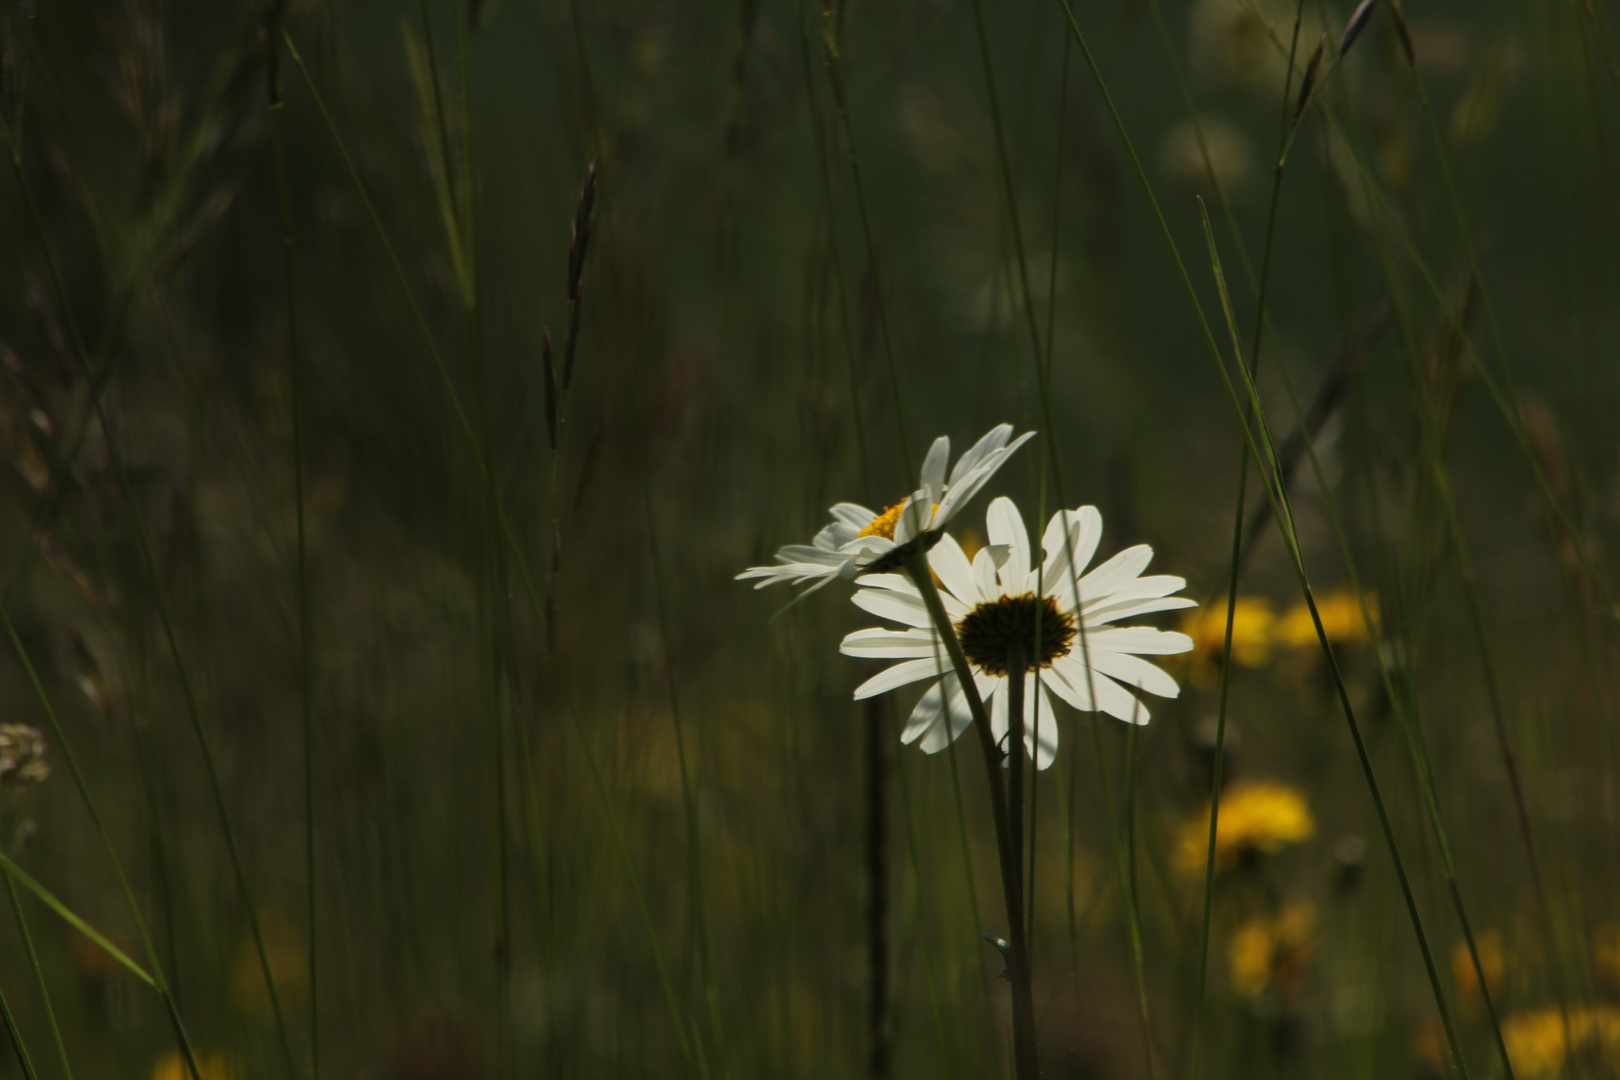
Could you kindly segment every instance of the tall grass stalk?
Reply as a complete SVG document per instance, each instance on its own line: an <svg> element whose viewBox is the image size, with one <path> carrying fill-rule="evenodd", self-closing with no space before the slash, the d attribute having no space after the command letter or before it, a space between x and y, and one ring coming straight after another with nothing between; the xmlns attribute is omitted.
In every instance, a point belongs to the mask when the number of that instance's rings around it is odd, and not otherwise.
<svg viewBox="0 0 1620 1080"><path fill-rule="evenodd" d="M1189 1080L1197 1076L1198 1050L1207 980L1208 954L1212 917L1216 852L1231 674L1232 640L1240 574L1250 457L1247 442L1241 444L1228 578L1210 798L1210 818L1206 854L1192 1030L1187 1068ZM1289 139L1292 87L1303 8L1296 2L1284 87L1281 97L1278 136L1258 282L1254 280L1251 262L1246 253L1241 258L1256 297L1255 321L1251 336L1248 379L1257 376L1267 315L1267 300L1278 210ZM1157 0L1150 0L1152 15L1167 53L1171 55L1177 83L1188 109L1204 160L1240 252L1245 252L1226 194L1210 159L1206 139L1168 41ZM1245 423L1253 423L1253 412L1248 410Z"/></svg>
<svg viewBox="0 0 1620 1080"><path fill-rule="evenodd" d="M683 1015L651 917L644 892L632 858L616 808L607 789L600 767L592 750L575 706L569 701L567 708L594 785L601 800L633 893L677 1041L688 1075L706 1080L710 1074L704 1058L694 1053L693 1043L688 1036L686 1019Z"/></svg>
<svg viewBox="0 0 1620 1080"><path fill-rule="evenodd" d="M484 456L479 451L480 442L417 298L401 263L397 251L332 115L289 33L283 31L283 40L316 106L337 150L402 292L456 422L472 451L480 483L490 492L495 512L513 563L517 568L530 604L543 620L546 609L523 553L523 546L511 524L494 477L486 467Z"/></svg>
<svg viewBox="0 0 1620 1080"><path fill-rule="evenodd" d="M934 967L934 949L929 943L934 937L929 928L925 900L929 892L924 884L913 804L913 793L902 763L893 770L901 793L901 811L906 833L907 848L918 909L918 920L923 929L924 946L919 952L923 965L925 983L939 1056L938 1075L947 1078L957 1074L952 1046L947 1037L940 1007ZM904 727L891 697L886 699L890 730L897 739Z"/></svg>
<svg viewBox="0 0 1620 1080"><path fill-rule="evenodd" d="M41 705L56 742L114 870L122 895L135 923L152 972L152 980L163 1001L180 1050L193 1080L201 1080L195 1056L144 918L76 758L4 604L0 602L0 615L7 637L23 668L34 694ZM28 181L11 127L0 117L0 138L4 143L26 210L68 329L71 345L81 365L88 365L88 353L74 307L70 300L32 188ZM89 395L96 416L101 415L100 385L92 384ZM114 326L120 328L129 311L129 304L120 304ZM98 369L110 378L113 352ZM13 581L21 581L20 569Z"/></svg>
<svg viewBox="0 0 1620 1080"><path fill-rule="evenodd" d="M284 306L287 340L286 352L292 433L292 471L296 534L295 579L299 649L299 686L302 727L305 866L306 978L308 993L309 1052L311 1080L320 1080L320 1055L316 814L315 777L315 732L313 718L312 654L308 581L303 414L303 378L299 352L291 200L283 124L284 106L279 71L281 5L273 3L266 46L271 58L269 80L271 136L280 223Z"/></svg>
<svg viewBox="0 0 1620 1080"><path fill-rule="evenodd" d="M1210 258L1239 373L1243 376L1245 390L1254 415L1253 431L1245 422L1244 435L1252 443L1258 434L1259 447L1251 448L1270 467L1272 482L1266 484L1266 492L1331 675L1335 692L1347 723L1396 873L1455 1063L1466 1080L1468 1069L1428 940L1382 794L1335 655L1322 622L1306 572L1286 487L1280 483L1280 470L1257 391L1248 374L1213 233L1206 210L1199 204ZM1219 373L1233 399L1234 407L1242 412L1223 362Z"/></svg>
<svg viewBox="0 0 1620 1080"><path fill-rule="evenodd" d="M3 990L0 988L0 1020L3 1020L10 1044L27 1080L39 1080L10 1007Z"/></svg>
<svg viewBox="0 0 1620 1080"><path fill-rule="evenodd" d="M848 161L866 252L871 290L884 350L885 366L893 396L901 461L908 484L913 473L910 456L910 441L903 404L905 400L900 387L890 316L864 180L849 105L844 72L844 57L838 35L825 29L822 38L826 69L848 154Z"/></svg>
<svg viewBox="0 0 1620 1080"><path fill-rule="evenodd" d="M1441 504L1445 537L1457 557L1459 577L1468 611L1471 634L1482 665L1497 746L1513 796L1516 818L1529 860L1542 933L1567 1035L1571 1034L1568 997L1553 925L1551 900L1541 868L1524 789L1508 734L1495 669L1484 630L1471 557L1457 517L1455 500L1441 455L1438 433L1429 430L1432 420L1423 408L1426 466ZM1448 326L1474 359L1474 366L1489 383L1490 373L1480 367L1478 353L1467 335L1465 322L1453 309L1411 239L1400 226L1380 187L1354 147L1347 142L1368 199L1379 207L1392 233L1404 240L1406 254L1430 286ZM1393 270L1379 247L1380 264L1415 381L1419 381L1417 347L1396 302ZM1592 677L1602 703L1601 680ZM1476 263L1473 282L1482 288ZM1578 632L1585 632L1577 616Z"/></svg>
<svg viewBox="0 0 1620 1080"><path fill-rule="evenodd" d="M49 1030L64 1076L71 1080L73 1073L44 974L42 969L13 878L10 874L4 874L8 898L18 930L40 998Z"/></svg>
<svg viewBox="0 0 1620 1080"><path fill-rule="evenodd" d="M271 1006L276 1031L289 1076L296 1080L300 1073L269 958L255 900L230 817L222 780L202 718L197 698L163 590L163 582L140 509L102 404L96 401L96 412L101 428L106 434L106 452L131 521L144 569L149 582L194 735L196 739L236 883L243 905Z"/></svg>
<svg viewBox="0 0 1620 1080"><path fill-rule="evenodd" d="M1304 446L1322 502L1354 592L1362 621L1374 648L1374 655L1383 687L1407 743L1422 803L1439 851L1448 894L1459 923L1506 1077L1512 1080L1514 1073L1487 973L1481 960L1477 940L1462 897L1449 835L1439 808L1438 790L1418 714L1417 694L1413 685L1409 704L1394 684L1384 651L1379 646L1379 632L1335 497L1323 469L1312 439L1305 439ZM1302 427L1305 420L1294 387L1285 369L1279 368L1292 410ZM1567 1003L1560 1006L1567 1041L1572 1044ZM1494 672L1487 675L1494 682Z"/></svg>
<svg viewBox="0 0 1620 1080"><path fill-rule="evenodd" d="M1185 264L1111 94L1067 0L1058 0L1112 121L1153 210L1155 219L1170 251L1219 378L1238 416L1252 455L1275 466L1275 454L1253 384L1246 379L1247 372L1225 288L1206 215L1206 237L1234 349L1249 401L1255 406L1255 431L1243 421L1245 412ZM1319 641L1327 658L1334 683L1403 893L1403 897L1453 1054L1466 1077L1466 1067L1432 954L1367 751L1337 664L1327 641L1292 530L1286 490L1266 484L1266 493L1284 539ZM1267 458L1258 455L1261 443L1267 448Z"/></svg>
<svg viewBox="0 0 1620 1080"><path fill-rule="evenodd" d="M700 813L692 766L689 759L670 642L666 589L649 493L644 487L642 495L649 549L649 558L663 661L666 675L672 726L675 739L687 838L687 867L710 1034L714 1043L719 1080L727 1080L729 1053L721 1013L708 915L702 847Z"/></svg>

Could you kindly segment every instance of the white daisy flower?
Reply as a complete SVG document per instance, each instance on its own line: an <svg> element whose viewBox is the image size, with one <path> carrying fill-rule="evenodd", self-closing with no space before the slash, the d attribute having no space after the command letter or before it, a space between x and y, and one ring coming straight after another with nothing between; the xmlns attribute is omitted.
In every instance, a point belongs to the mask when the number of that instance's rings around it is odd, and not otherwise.
<svg viewBox="0 0 1620 1080"><path fill-rule="evenodd" d="M859 574L899 568L913 550L905 545L920 538L923 545L931 545L951 518L982 488L1015 450L1035 434L1030 432L1008 442L1014 428L1006 423L992 429L960 457L947 479L950 441L945 435L935 440L922 464L919 490L879 514L856 503L842 502L830 508L834 520L819 532L810 545L786 545L775 554L776 565L751 567L735 576L737 580L759 579L755 589L774 584L814 582L805 592L816 590L836 578L851 580Z"/></svg>
<svg viewBox="0 0 1620 1080"><path fill-rule="evenodd" d="M1053 515L1043 537L1044 565L1033 569L1024 522L1012 501L1002 496L987 507L988 545L970 562L954 538L944 534L928 554L947 616L952 620L981 697L988 705L993 735L1000 746L1009 731L1008 648L1017 642L1027 656L1039 623L1040 645L1026 678L1024 701L1026 748L1041 770L1053 762L1059 740L1050 694L1081 710L1099 710L1131 723L1146 724L1150 714L1130 689L1173 699L1180 691L1175 679L1138 656L1184 653L1194 647L1188 635L1141 626L1117 627L1116 621L1152 612L1195 606L1193 600L1169 595L1186 587L1183 577L1141 575L1153 556L1149 545L1132 546L1080 577L1096 551L1103 528L1099 511L1089 506ZM849 633L839 648L848 656L902 659L854 690L860 700L922 680L938 680L921 696L901 736L905 744L920 740L923 751L933 754L945 748L973 722L965 696L915 583L901 573L866 576L852 600L866 611L906 625L907 629L872 628Z"/></svg>

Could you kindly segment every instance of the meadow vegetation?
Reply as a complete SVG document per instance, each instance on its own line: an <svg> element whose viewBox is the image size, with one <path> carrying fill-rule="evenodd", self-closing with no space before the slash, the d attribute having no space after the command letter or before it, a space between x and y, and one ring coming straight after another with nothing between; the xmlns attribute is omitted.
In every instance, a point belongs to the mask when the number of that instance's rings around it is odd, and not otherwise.
<svg viewBox="0 0 1620 1080"><path fill-rule="evenodd" d="M1620 1075L1620 745L1612 546L1620 540L1620 44L1605 0L1019 0L255 0L7 0L0 8L0 502L0 1021L0 1077L156 1080L502 1080L520 1077L1500 1078ZM1120 630L1078 582L1089 564L1124 567L1099 593L1138 613Z"/></svg>

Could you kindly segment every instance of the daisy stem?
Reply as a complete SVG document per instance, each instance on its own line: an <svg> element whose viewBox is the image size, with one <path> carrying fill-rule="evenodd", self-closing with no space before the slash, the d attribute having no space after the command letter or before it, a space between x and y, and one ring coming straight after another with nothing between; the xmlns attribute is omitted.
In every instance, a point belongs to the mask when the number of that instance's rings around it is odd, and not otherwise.
<svg viewBox="0 0 1620 1080"><path fill-rule="evenodd" d="M997 747L988 716L960 642L933 581L924 551L918 550L907 567L949 657L965 697L977 731L986 766L1008 926L1007 976L1012 987L1015 1074L1019 1080L1036 1080L1039 1074L1034 1012L1026 934L1019 852L1009 818L1007 790L1001 775L1001 752ZM1020 688L1010 711L1018 717L1013 751L1016 760L1022 757L1022 664L1013 683ZM1021 759L1013 764L1021 790Z"/></svg>

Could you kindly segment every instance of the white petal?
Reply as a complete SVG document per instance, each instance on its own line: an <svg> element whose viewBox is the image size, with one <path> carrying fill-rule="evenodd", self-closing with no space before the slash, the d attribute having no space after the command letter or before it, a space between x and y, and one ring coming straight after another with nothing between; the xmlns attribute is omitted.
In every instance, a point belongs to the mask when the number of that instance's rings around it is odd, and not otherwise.
<svg viewBox="0 0 1620 1080"><path fill-rule="evenodd" d="M884 573L862 575L860 580L863 587L886 589L901 593L912 598L919 598L920 594L908 576L902 574Z"/></svg>
<svg viewBox="0 0 1620 1080"><path fill-rule="evenodd" d="M1168 575L1154 575L1146 577L1139 577L1122 583L1110 593L1084 596L1087 615L1094 608L1130 600L1151 599L1167 596L1186 587L1185 579Z"/></svg>
<svg viewBox="0 0 1620 1080"><path fill-rule="evenodd" d="M940 436L932 444L923 462L920 477L920 488L927 493L930 507L942 501L945 493L946 470L949 459L950 442L948 436Z"/></svg>
<svg viewBox="0 0 1620 1080"><path fill-rule="evenodd" d="M861 505L847 502L841 502L831 507L830 511L836 519L854 527L857 532L871 523L877 515L871 510Z"/></svg>
<svg viewBox="0 0 1620 1080"><path fill-rule="evenodd" d="M994 475L1016 449L1034 435L1032 431L1014 440L1011 445L991 451L984 460L971 469L961 470L959 479L954 480L936 517L939 522L947 521L973 498L977 493Z"/></svg>
<svg viewBox="0 0 1620 1080"><path fill-rule="evenodd" d="M1146 654L1172 654L1190 651L1193 647L1192 639L1185 634L1169 631L1162 631L1146 627L1111 627L1086 634L1088 647L1119 652Z"/></svg>
<svg viewBox="0 0 1620 1080"><path fill-rule="evenodd" d="M1089 603L1106 598L1125 583L1135 578L1151 562L1152 550L1149 545L1136 545L1119 553L1083 577L1079 583L1079 595L1082 603Z"/></svg>
<svg viewBox="0 0 1620 1080"><path fill-rule="evenodd" d="M1055 761L1058 745L1058 723L1052 700L1043 680L1036 678L1032 672L1029 687L1026 691L1026 700L1031 704L1026 719L1026 746L1038 769L1045 770Z"/></svg>
<svg viewBox="0 0 1620 1080"><path fill-rule="evenodd" d="M1111 678L1097 671L1089 671L1083 663L1071 656L1059 658L1052 666L1044 671L1049 686L1077 708L1089 709L1090 705L1075 702L1088 702L1095 698L1097 709L1131 723L1146 724L1151 716L1136 698Z"/></svg>
<svg viewBox="0 0 1620 1080"><path fill-rule="evenodd" d="M1118 604L1113 604L1087 611L1084 622L1088 628L1102 625L1123 618L1132 618L1140 615L1159 611L1180 609L1197 606L1197 602L1188 598L1180 597L1168 597L1161 599L1150 599L1130 601Z"/></svg>
<svg viewBox="0 0 1620 1080"><path fill-rule="evenodd" d="M863 588L855 593L852 599L857 606L875 615L911 626L925 628L931 626L931 621L920 597L907 595L887 589Z"/></svg>
<svg viewBox="0 0 1620 1080"><path fill-rule="evenodd" d="M991 732L996 746L1006 752L1008 748L1003 744L1009 732L1010 682L1007 677L998 677L987 699L991 724Z"/></svg>
<svg viewBox="0 0 1620 1080"><path fill-rule="evenodd" d="M997 564L994 550L987 547L976 553L972 565L975 583L982 603L1002 596L997 580Z"/></svg>
<svg viewBox="0 0 1620 1080"><path fill-rule="evenodd" d="M1004 446L1013 429L1011 424L1003 423L992 428L967 451L961 455L951 473L950 482L953 486L979 465L988 455Z"/></svg>
<svg viewBox="0 0 1620 1080"><path fill-rule="evenodd" d="M848 656L883 658L930 657L944 656L944 648L936 634L927 629L914 629L902 631L874 628L852 632L844 638L840 645L840 652Z"/></svg>
<svg viewBox="0 0 1620 1080"><path fill-rule="evenodd" d="M1058 598L1065 611L1074 607L1074 582L1082 576L1095 553L1102 534L1102 519L1095 507L1086 506L1062 515L1063 523L1056 515L1049 524L1043 539L1044 561L1042 571L1044 588ZM1066 524L1068 531L1066 539L1062 531ZM1053 587L1063 585L1059 591Z"/></svg>
<svg viewBox="0 0 1620 1080"><path fill-rule="evenodd" d="M972 717L955 676L948 676L940 682L948 687L949 712L936 718L936 722L923 739L921 749L932 754L944 749L972 724Z"/></svg>
<svg viewBox="0 0 1620 1080"><path fill-rule="evenodd" d="M942 706L941 680L926 691L916 704L901 734L901 743L908 745L927 732L941 718Z"/></svg>
<svg viewBox="0 0 1620 1080"><path fill-rule="evenodd" d="M1146 661L1132 655L1094 648L1083 654L1077 648L1076 653L1096 671L1113 677L1127 686L1163 697L1174 698L1179 695L1179 687L1175 680L1161 669Z"/></svg>
<svg viewBox="0 0 1620 1080"><path fill-rule="evenodd" d="M948 592L970 606L978 604L981 600L971 566L957 541L948 534L943 534L928 556L929 565L938 576Z"/></svg>
<svg viewBox="0 0 1620 1080"><path fill-rule="evenodd" d="M1029 567L1028 535L1021 516L1011 499L999 497L990 503L986 517L988 537L992 544L1007 545L1008 557L1000 572L1000 581L1007 592L1023 592L1028 575Z"/></svg>
<svg viewBox="0 0 1620 1080"><path fill-rule="evenodd" d="M862 683L854 692L854 700L861 700L924 679L938 676L948 669L948 661L937 661L932 658L905 660L888 668Z"/></svg>

